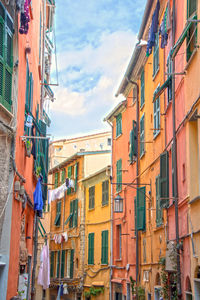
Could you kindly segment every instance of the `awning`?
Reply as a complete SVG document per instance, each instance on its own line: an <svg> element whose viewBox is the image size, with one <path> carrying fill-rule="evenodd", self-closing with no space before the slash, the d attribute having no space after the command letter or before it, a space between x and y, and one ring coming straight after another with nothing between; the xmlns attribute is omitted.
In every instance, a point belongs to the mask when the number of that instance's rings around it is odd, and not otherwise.
<svg viewBox="0 0 200 300"><path fill-rule="evenodd" d="M195 14L191 19L189 22L188 20L183 31L178 40L172 49L171 54L171 58L174 59L178 52L184 41L187 36L187 34L189 30L192 25L192 20L195 20L197 18Z"/></svg>
<svg viewBox="0 0 200 300"><path fill-rule="evenodd" d="M104 286L104 282L102 281L96 281L91 283L93 284L91 285L96 286Z"/></svg>
<svg viewBox="0 0 200 300"><path fill-rule="evenodd" d="M111 279L111 282L115 283L122 284L122 281L124 280L120 279Z"/></svg>
<svg viewBox="0 0 200 300"><path fill-rule="evenodd" d="M170 75L167 80L166 80L162 86L157 89L156 90L153 95L153 102L155 102L155 101L164 91L169 85L172 79L172 76Z"/></svg>
<svg viewBox="0 0 200 300"><path fill-rule="evenodd" d="M64 225L67 225L73 215L73 213L71 213L65 222Z"/></svg>

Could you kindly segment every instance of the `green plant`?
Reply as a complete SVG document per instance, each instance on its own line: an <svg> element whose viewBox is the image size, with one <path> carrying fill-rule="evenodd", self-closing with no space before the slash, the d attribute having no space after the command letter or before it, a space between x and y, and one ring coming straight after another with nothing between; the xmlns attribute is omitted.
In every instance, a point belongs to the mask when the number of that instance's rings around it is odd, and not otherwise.
<svg viewBox="0 0 200 300"><path fill-rule="evenodd" d="M166 271L165 270L165 264L166 260L165 257L162 257L161 259L160 257L159 264L161 268L161 279L162 287L161 292L164 299L169 299L169 290L168 279L168 275Z"/></svg>
<svg viewBox="0 0 200 300"><path fill-rule="evenodd" d="M139 298L139 300L145 300L145 289L143 287L139 286L137 289L137 294Z"/></svg>
<svg viewBox="0 0 200 300"><path fill-rule="evenodd" d="M26 140L26 147L28 151L31 147L31 142L28 140Z"/></svg>
<svg viewBox="0 0 200 300"><path fill-rule="evenodd" d="M85 297L95 296L95 297L102 293L104 293L104 288L102 287L97 288L93 287L90 287L89 291L85 291L84 296L85 294Z"/></svg>
<svg viewBox="0 0 200 300"><path fill-rule="evenodd" d="M38 166L36 169L36 176L39 177L41 173L41 169L42 171L41 166Z"/></svg>

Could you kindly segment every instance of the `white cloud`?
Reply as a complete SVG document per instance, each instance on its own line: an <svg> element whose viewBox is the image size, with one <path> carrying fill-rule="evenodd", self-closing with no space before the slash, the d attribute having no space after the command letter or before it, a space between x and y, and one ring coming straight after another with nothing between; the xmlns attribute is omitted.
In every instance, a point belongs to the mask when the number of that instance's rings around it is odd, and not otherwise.
<svg viewBox="0 0 200 300"><path fill-rule="evenodd" d="M112 33L104 33L100 38L99 46L95 48L90 45L87 46L81 50L72 52L73 51L66 51L68 52L58 54L58 71L59 69L62 84L55 92L56 99L52 106L53 110L66 113L68 115L80 115L101 105L110 103L111 106L119 101L114 95L120 83L120 80L123 76L127 66L135 44L136 42L136 35L129 31L119 31ZM84 92L74 92L72 84L68 87L68 80L70 79L79 80L79 76L91 74L91 77L97 73L101 74L100 78L95 87L94 87ZM66 69L77 67L81 71L76 72L73 71L68 74Z"/></svg>

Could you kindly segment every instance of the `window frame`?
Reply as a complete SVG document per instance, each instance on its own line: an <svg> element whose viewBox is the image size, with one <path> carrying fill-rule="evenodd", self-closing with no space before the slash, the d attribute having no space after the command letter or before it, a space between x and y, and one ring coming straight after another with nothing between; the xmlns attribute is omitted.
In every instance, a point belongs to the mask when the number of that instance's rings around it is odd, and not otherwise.
<svg viewBox="0 0 200 300"><path fill-rule="evenodd" d="M122 133L122 115L120 112L116 117L116 138L119 137Z"/></svg>
<svg viewBox="0 0 200 300"><path fill-rule="evenodd" d="M145 153L145 145L144 140L145 142L145 114L143 114L140 119L140 159ZM143 131L142 128L142 121L143 123Z"/></svg>
<svg viewBox="0 0 200 300"><path fill-rule="evenodd" d="M186 60L188 63L190 59L196 48L197 40L197 30L198 32L197 24L199 23L194 23L189 29L187 33L186 44ZM187 19L191 18L194 16L195 19L197 19L197 0L191 0L187 0ZM196 9L193 10L195 11L190 12L190 5L192 1L196 2L195 3ZM192 51L190 48L192 42ZM191 38L192 34L194 36Z"/></svg>
<svg viewBox="0 0 200 300"><path fill-rule="evenodd" d="M89 188L89 192L88 190L89 194L89 210L91 210L95 208L95 185L90 187Z"/></svg>
<svg viewBox="0 0 200 300"><path fill-rule="evenodd" d="M154 126L153 135L155 139L159 134L160 132L160 97L157 97L153 104L153 109L154 111L153 112ZM159 84L158 88L160 86Z"/></svg>

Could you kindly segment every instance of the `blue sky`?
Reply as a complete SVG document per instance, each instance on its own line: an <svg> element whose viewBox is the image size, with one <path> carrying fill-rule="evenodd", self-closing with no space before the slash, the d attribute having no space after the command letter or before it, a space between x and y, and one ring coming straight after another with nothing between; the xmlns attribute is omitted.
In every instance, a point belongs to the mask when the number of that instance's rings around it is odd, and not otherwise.
<svg viewBox="0 0 200 300"><path fill-rule="evenodd" d="M137 42L137 35L141 22L146 0L79 0L75 1L67 0L56 0L56 29L57 51L59 83L59 87L54 89L56 99L50 107L50 115L52 123L49 131L54 139L85 134L109 129L108 125L103 122L103 119L121 99L114 97L123 76L133 51L135 43Z"/></svg>

